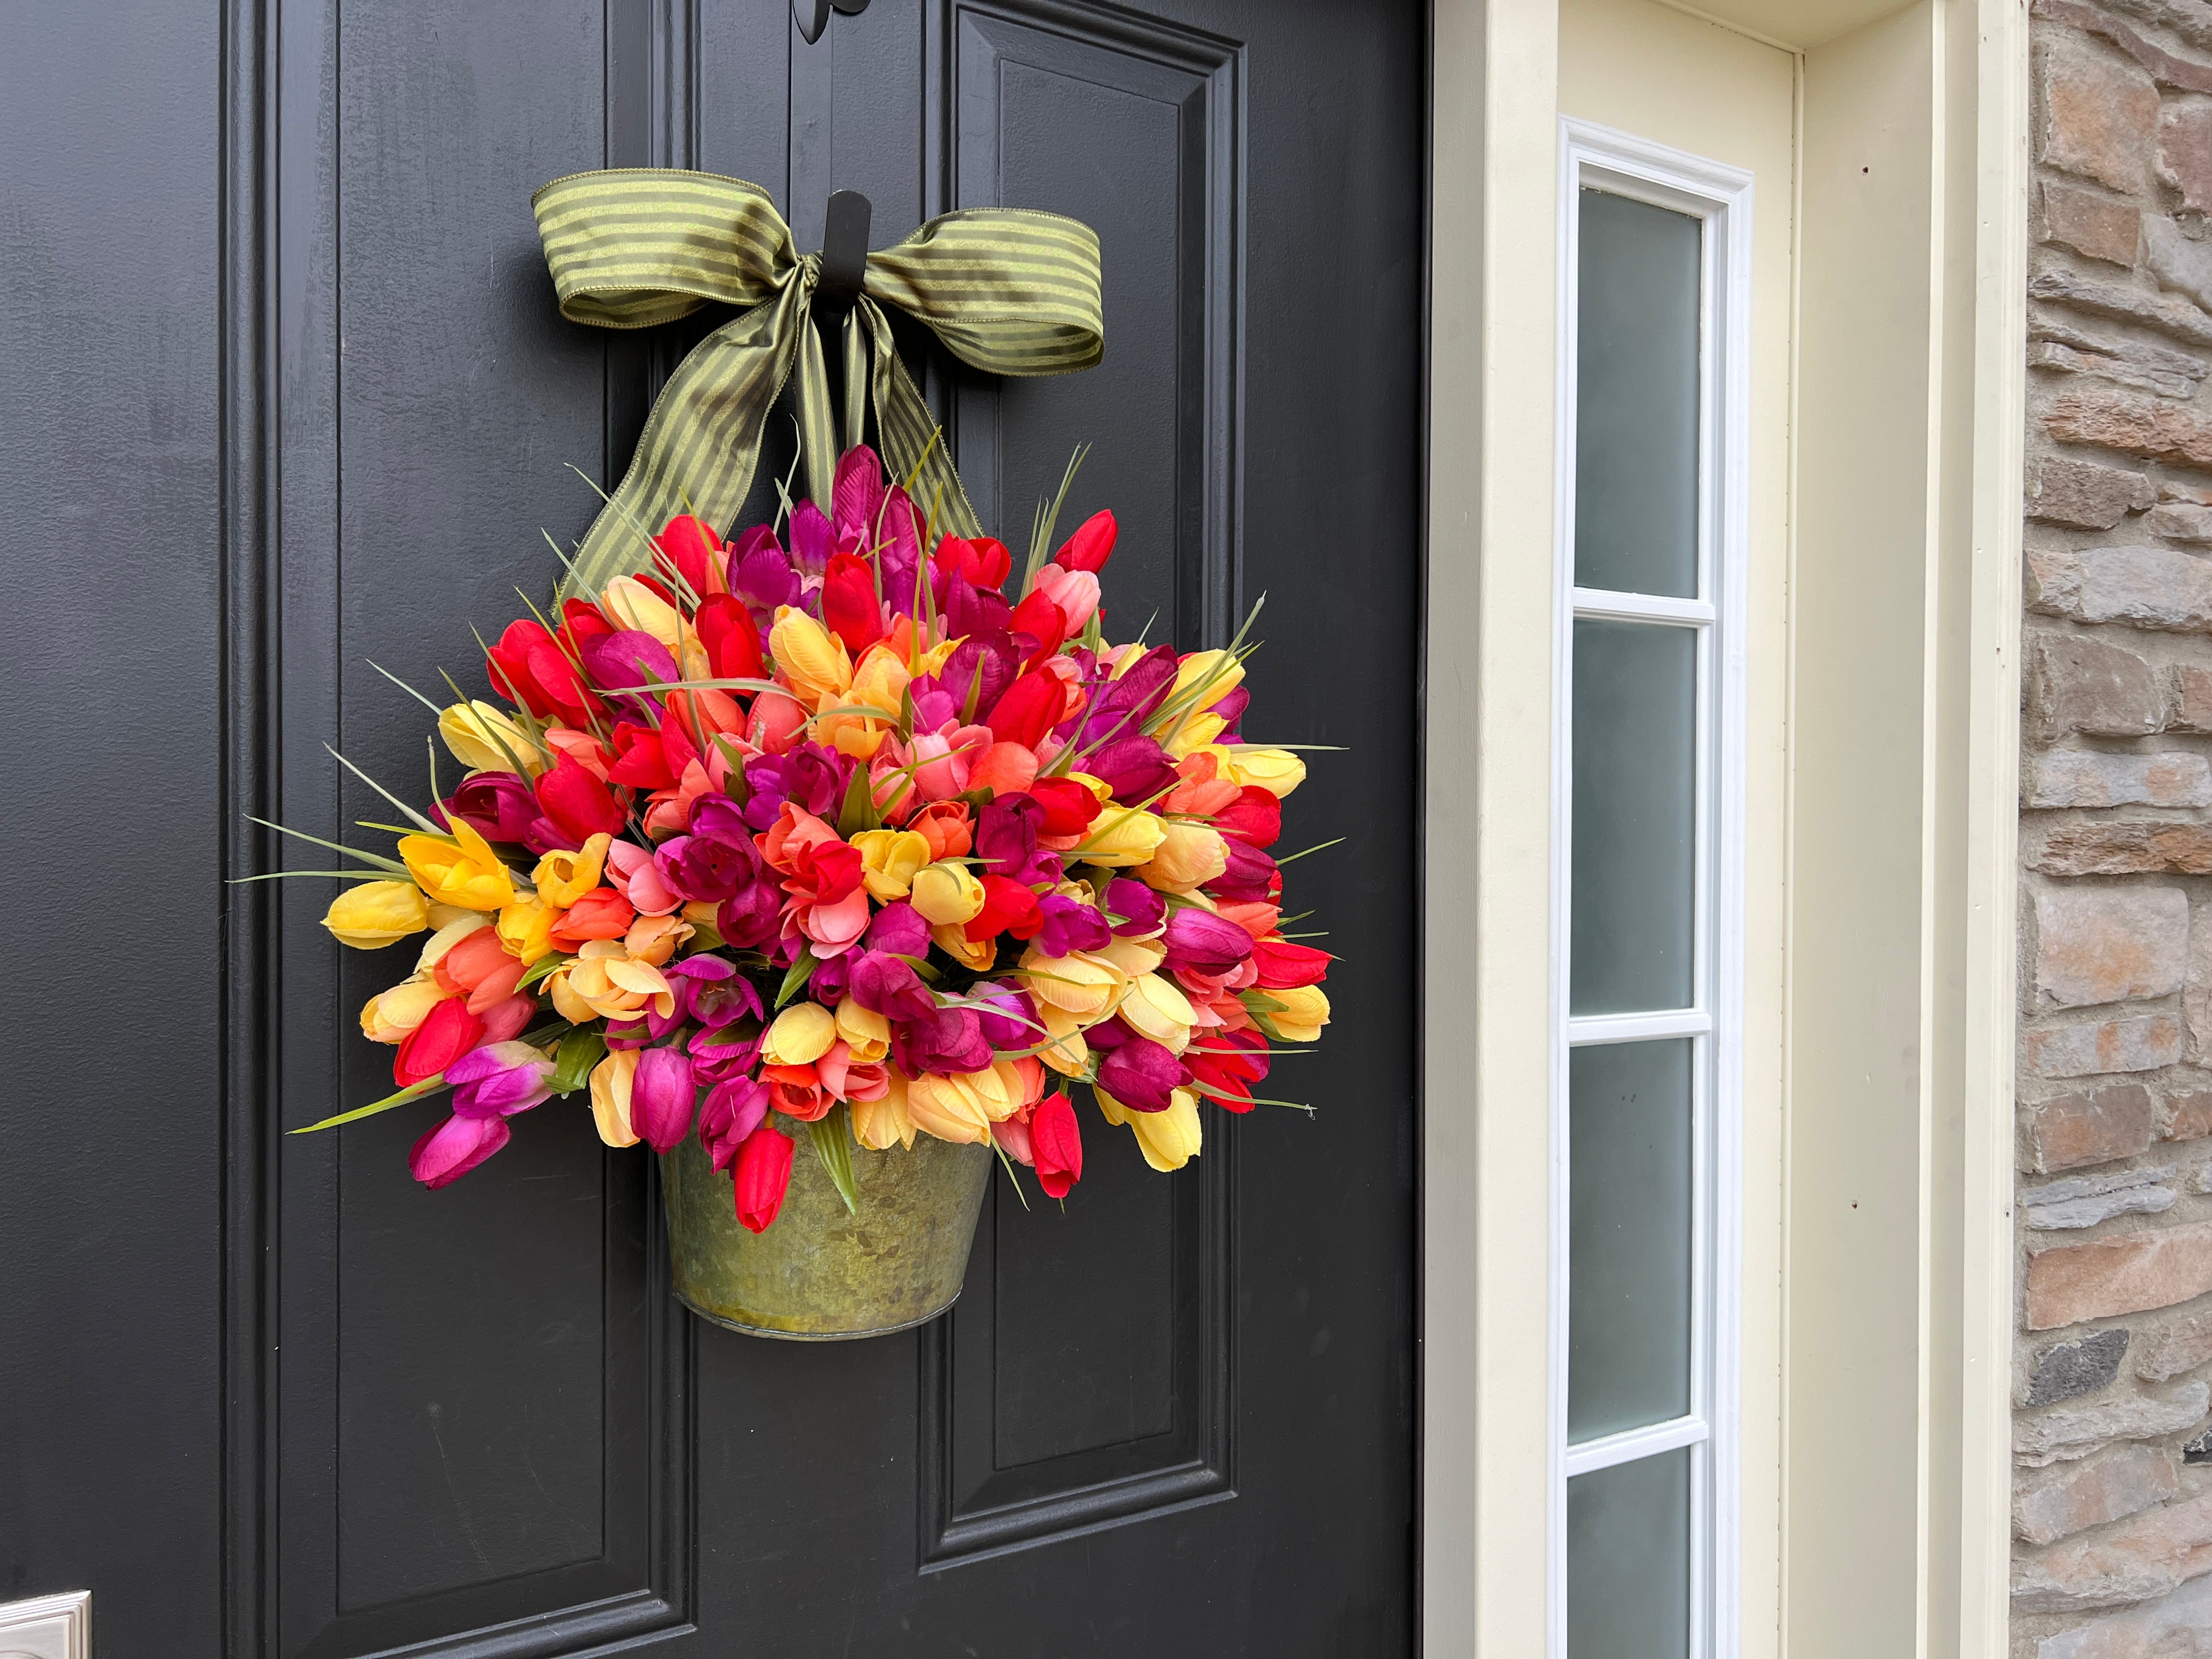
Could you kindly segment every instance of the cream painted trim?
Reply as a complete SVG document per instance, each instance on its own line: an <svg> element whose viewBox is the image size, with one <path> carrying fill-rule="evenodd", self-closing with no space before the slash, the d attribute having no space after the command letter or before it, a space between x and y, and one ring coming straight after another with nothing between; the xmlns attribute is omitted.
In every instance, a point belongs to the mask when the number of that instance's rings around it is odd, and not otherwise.
<svg viewBox="0 0 2212 1659"><path fill-rule="evenodd" d="M1801 167L1832 169L1803 206L1802 267L1830 273L1803 290L1808 326L1835 325L1836 275L1887 248L1920 321L1911 341L1867 335L1925 389L1919 410L1899 410L1893 380L1877 404L1926 433L1899 517L1911 545L1881 550L1880 475L1841 490L1840 459L1793 435L1801 484L1827 469L1826 495L1791 504L1800 562L1792 580L1792 633L1847 625L1836 559L1884 550L1894 595L1869 592L1850 626L1907 629L1911 709L1853 739L1862 757L1831 778L1837 800L1909 817L1899 872L1911 897L1893 955L1866 957L1906 1006L1853 1038L1797 978L1861 920L1839 902L1792 921L1791 1190L1785 1214L1785 1577L1780 1650L1804 1659L1874 1652L1999 1658L2005 1651L2009 1415L2011 1106L2025 224L2026 20L2021 0L1925 0L1808 52ZM1423 1651L1508 1659L1544 1651L1545 1380L1539 1364L1547 1289L1531 1271L1551 1226L1543 1186L1546 976L1532 958L1550 909L1547 696L1553 674L1547 562L1529 550L1552 546L1554 159L1559 34L1554 0L1435 0L1432 45L1431 326L1424 832L1438 857L1425 884ZM1793 896L1849 878L1848 843L1819 835L1819 769L1842 763L1835 722L1886 685L1838 672L1834 644L1821 673L1791 691ZM1901 1278L1881 1282L1872 1330L1840 1330L1862 1262L1845 1188L1863 1174L1905 1231ZM1853 1110L1905 1111L1900 1161L1825 1170L1803 1133L1839 1133ZM1822 225L1877 153L1895 188L1877 246ZM1894 1422L1852 1390L1851 1366L1904 1367ZM1798 428L1838 392L1824 381L1847 357L1800 358ZM1850 1090L1822 1069L1839 1060L1882 1073ZM1902 792L1876 802L1851 791L1893 778ZM1808 720L1831 746L1802 746ZM1895 1430L1905 1444L1850 1439ZM1808 577L1826 606L1807 611Z"/></svg>
<svg viewBox="0 0 2212 1659"><path fill-rule="evenodd" d="M1548 1503L1546 1240L1549 1237L1547 1089L1549 803L1553 441L1551 421L1555 318L1557 14L1553 0L1436 0L1432 40L1431 419L1425 726L1425 844L1443 854L1425 879L1423 1642L1427 1654L1525 1658L1543 1652Z"/></svg>

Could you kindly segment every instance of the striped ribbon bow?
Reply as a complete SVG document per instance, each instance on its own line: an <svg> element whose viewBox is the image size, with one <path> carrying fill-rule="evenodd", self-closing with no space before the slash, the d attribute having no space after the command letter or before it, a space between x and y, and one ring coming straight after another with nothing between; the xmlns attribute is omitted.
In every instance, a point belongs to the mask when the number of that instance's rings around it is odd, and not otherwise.
<svg viewBox="0 0 2212 1659"><path fill-rule="evenodd" d="M893 247L868 253L864 289L842 326L847 394L842 432L834 426L822 342L809 304L822 272L819 254L798 255L789 228L760 186L736 179L684 170L629 168L583 173L553 181L532 199L562 314L571 321L622 330L656 326L715 301L746 309L702 341L674 371L649 415L628 472L580 545L574 580L589 592L648 562L643 532L690 510L720 532L737 517L755 476L765 419L796 365L800 441L811 496L827 510L838 450L860 442L867 402L873 401L882 453L896 476L916 474L915 499L945 532L973 538L981 531L926 404L898 358L884 307L894 306L927 325L960 360L990 373L1037 376L1079 371L1100 362L1103 346L1098 239L1086 225L1056 215L1012 209L955 211L927 222Z"/></svg>

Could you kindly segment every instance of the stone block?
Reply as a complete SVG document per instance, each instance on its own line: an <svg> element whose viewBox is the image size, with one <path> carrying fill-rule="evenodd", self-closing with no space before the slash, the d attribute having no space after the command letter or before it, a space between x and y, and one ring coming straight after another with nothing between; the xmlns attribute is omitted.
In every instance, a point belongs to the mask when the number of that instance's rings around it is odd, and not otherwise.
<svg viewBox="0 0 2212 1659"><path fill-rule="evenodd" d="M2198 97L2172 101L2163 106L2159 118L2156 170L2160 178L2179 194L2183 209L2200 213L2212 207L2212 103Z"/></svg>
<svg viewBox="0 0 2212 1659"><path fill-rule="evenodd" d="M2016 1612L2075 1612L2119 1607L2164 1594L2212 1571L2212 1493L2149 1509L2096 1533L2068 1540L2014 1563L2012 1605Z"/></svg>
<svg viewBox="0 0 2212 1659"><path fill-rule="evenodd" d="M2037 1231L2086 1229L2124 1215L2162 1213L2177 1201L2178 1194L2159 1182L2174 1173L2174 1165L2121 1172L2099 1176L2074 1178L2024 1190L2019 1194L2022 1215L2027 1227Z"/></svg>
<svg viewBox="0 0 2212 1659"><path fill-rule="evenodd" d="M2072 1341L2057 1344L2040 1351L2033 1363L2023 1405L2031 1407L2045 1406L2094 1391L2114 1381L2129 1340L2129 1333L2122 1328L2098 1331Z"/></svg>
<svg viewBox="0 0 2212 1659"><path fill-rule="evenodd" d="M2116 754L2079 750L2053 750L2037 757L2028 769L2024 804L2030 808L2103 807L2137 805L2176 807L2212 805L2212 765L2202 755L2183 752Z"/></svg>
<svg viewBox="0 0 2212 1659"><path fill-rule="evenodd" d="M2142 658L2113 643L2086 636L2039 631L2029 635L2025 653L2025 708L2031 733L2044 741L2072 731L2096 736L2142 736L2160 732L2167 720L2167 690L2156 670Z"/></svg>
<svg viewBox="0 0 2212 1659"><path fill-rule="evenodd" d="M2212 507L2175 502L2154 507L2144 522L2145 530L2168 539L2194 544L2212 543Z"/></svg>
<svg viewBox="0 0 2212 1659"><path fill-rule="evenodd" d="M2195 633L2212 632L2212 559L2163 547L2126 546L2030 551L2027 560L2027 608L2033 611L2087 623L2124 622L2150 630Z"/></svg>
<svg viewBox="0 0 2212 1659"><path fill-rule="evenodd" d="M2033 15L2061 21L2108 40L2142 66L2160 86L2185 91L2212 92L2212 65L2175 54L2142 34L2112 14L2117 10L2169 28L2194 46L2212 50L2212 4L2206 0L2104 0L2104 4L2088 3L2087 0L2034 0Z"/></svg>
<svg viewBox="0 0 2212 1659"><path fill-rule="evenodd" d="M2032 311L2028 335L2031 343L2063 346L2079 360L2063 365L2145 386L2167 396L2189 396L2208 372L2204 359L2172 347L2136 338L2095 331L2056 310L2038 307ZM2183 302L2162 295L2154 297L2160 305L2178 306ZM2125 295L2135 290L2114 290Z"/></svg>
<svg viewBox="0 0 2212 1659"><path fill-rule="evenodd" d="M2021 1467L2039 1468L2083 1458L2114 1442L2139 1440L2178 1434L2198 1425L2212 1400L2212 1386L2199 1381L2184 1384L2167 1397L2135 1396L2051 1410L2014 1419L2014 1462Z"/></svg>
<svg viewBox="0 0 2212 1659"><path fill-rule="evenodd" d="M2143 367L2133 360L2134 354L2114 355L2086 350L2053 341L2032 340L2027 349L2027 366L2062 373L2091 374L2170 398L2185 398L2194 394L2197 379Z"/></svg>
<svg viewBox="0 0 2212 1659"><path fill-rule="evenodd" d="M2199 825L2167 820L2068 822L2055 826L2030 859L2031 867L2049 874L2071 876L2143 873L2212 874L2212 830Z"/></svg>
<svg viewBox="0 0 2212 1659"><path fill-rule="evenodd" d="M2171 887L2071 887L2039 891L2036 896L2037 936L2034 964L2038 1005L2043 1008L2086 1006L2173 994L2180 989L2187 958L2189 907L2185 894Z"/></svg>
<svg viewBox="0 0 2212 1659"><path fill-rule="evenodd" d="M2147 1382L2160 1383L2212 1361L2212 1315L2198 1313L2177 1316L2164 1323L2145 1328L2135 1341L2135 1374Z"/></svg>
<svg viewBox="0 0 2212 1659"><path fill-rule="evenodd" d="M2212 1291L2212 1221L2128 1234L2031 1252L2027 1261L2027 1328L2051 1329L2077 1322L2172 1306Z"/></svg>
<svg viewBox="0 0 2212 1659"><path fill-rule="evenodd" d="M2033 1173L2047 1174L2113 1161L2147 1151L2153 1139L2155 1115L2150 1092L2140 1084L2123 1084L2066 1095L2022 1107L2024 1164Z"/></svg>
<svg viewBox="0 0 2212 1659"><path fill-rule="evenodd" d="M2155 294L2103 282L2061 268L2038 272L2029 279L2030 298L2069 307L2094 315L2145 325L2197 345L2212 345L2212 314L2179 296Z"/></svg>
<svg viewBox="0 0 2212 1659"><path fill-rule="evenodd" d="M2037 158L2050 166L2094 180L2124 193L2142 194L2148 187L2144 162L2150 152L2160 112L2160 97L2149 76L2138 67L2071 33L2045 36L2040 58L2041 119L2036 124Z"/></svg>
<svg viewBox="0 0 2212 1659"><path fill-rule="evenodd" d="M2146 263L2162 286L2187 295L2201 306L2212 302L2212 247L2191 238L2173 219L2155 216L2145 222L2143 240Z"/></svg>
<svg viewBox="0 0 2212 1659"><path fill-rule="evenodd" d="M2087 1528L2121 1519L2179 1494L2179 1477L2171 1455L2163 1449L2130 1444L2090 1462L2060 1468L2048 1475L2022 1478L2015 1487L2012 1515L2014 1535L2030 1544L2046 1545Z"/></svg>
<svg viewBox="0 0 2212 1659"><path fill-rule="evenodd" d="M2212 926L2208 926L2199 935L2192 937L2187 973L2182 997L2183 1017L2185 1023L2188 1057L2203 1065L2212 1058Z"/></svg>
<svg viewBox="0 0 2212 1659"><path fill-rule="evenodd" d="M2170 1595L2124 1613L2116 1613L2043 1638L2035 1648L2035 1659L2204 1659L2212 1654L2212 1577L2194 1579Z"/></svg>
<svg viewBox="0 0 2212 1659"><path fill-rule="evenodd" d="M2045 429L2059 441L2094 446L2212 471L2212 423L2191 408L2126 391L2082 385L2056 396L2042 417Z"/></svg>
<svg viewBox="0 0 2212 1659"><path fill-rule="evenodd" d="M2185 665L2177 671L2175 706L2171 718L2172 729L2194 732L2212 732L2212 668Z"/></svg>
<svg viewBox="0 0 2212 1659"><path fill-rule="evenodd" d="M2070 248L2087 257L2124 266L2132 266L2138 254L2140 214L2135 207L2053 181L2042 185L2044 240Z"/></svg>
<svg viewBox="0 0 2212 1659"><path fill-rule="evenodd" d="M2028 515L2039 520L2074 528L2100 530L2115 526L2127 514L2150 506L2154 495L2151 486L2143 473L2075 458L2046 455L2031 471L2028 495Z"/></svg>
<svg viewBox="0 0 2212 1659"><path fill-rule="evenodd" d="M2169 1091L2160 1107L2160 1139L2169 1141L2186 1141L2212 1134L2212 1091L2196 1090Z"/></svg>
<svg viewBox="0 0 2212 1659"><path fill-rule="evenodd" d="M2030 1070L2039 1076L2052 1079L2155 1070L2178 1062L2182 1054L2180 1022L2170 1013L2116 1018L2027 1031L2021 1036L2022 1054Z"/></svg>

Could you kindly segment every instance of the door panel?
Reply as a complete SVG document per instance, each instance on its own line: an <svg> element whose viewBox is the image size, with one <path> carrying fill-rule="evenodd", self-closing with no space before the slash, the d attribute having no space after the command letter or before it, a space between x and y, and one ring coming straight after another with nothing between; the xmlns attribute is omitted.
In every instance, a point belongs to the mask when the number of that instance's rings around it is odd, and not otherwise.
<svg viewBox="0 0 2212 1659"><path fill-rule="evenodd" d="M199 569L222 604L167 610L220 676L224 739L175 707L80 739L111 767L168 743L207 775L177 808L215 833L251 811L326 836L391 809L325 753L325 741L410 799L426 787L421 709L380 669L446 701L441 670L476 688L469 627L496 628L596 504L566 463L610 483L665 370L713 318L641 337L573 328L553 309L527 199L545 179L599 165L695 165L767 185L812 247L830 189L867 192L878 246L949 207L1000 203L1079 216L1104 240L1108 358L1083 376L996 384L901 330L983 517L1018 545L1077 442L1092 443L1061 526L1111 504L1123 525L1109 592L1115 633L1217 645L1264 592L1255 738L1330 745L1288 809L1285 849L1346 836L1290 873L1342 961L1322 1052L1282 1060L1269 1091L1319 1109L1206 1115L1205 1153L1174 1177L1145 1170L1130 1136L1085 1112L1086 1177L1063 1206L996 1188L956 1312L919 1333L846 1345L778 1344L702 1326L670 1299L651 1162L602 1148L574 1101L530 1114L507 1153L449 1192L415 1187L404 1153L427 1122L408 1109L314 1138L282 1133L389 1087L354 1018L397 960L332 951L318 884L234 889L197 949L231 1065L182 1173L200 1207L155 1211L185 1322L93 1334L53 1312L66 1270L0 1304L55 1369L191 1380L172 1444L203 1443L198 1531L147 1500L150 1468L18 1456L0 1486L1 1589L94 1588L105 1659L580 1655L627 1638L706 1654L1393 1653L1411 1644L1412 922L1421 215L1421 9L1408 0L1188 0L1139 9L1068 0L879 0L806 46L781 0L232 0L222 177L178 184L208 216L227 204L222 333L197 349L226 372L222 447L179 495L137 504L155 532L210 550L201 500L223 488L226 534ZM164 1517L152 1530L31 1549L34 1514L73 1503L72 1466L119 1510ZM145 1087L112 1109L157 1133L190 1048L128 1058ZM128 1216L84 1186L40 1225L86 1252ZM80 1437L127 1427L128 1407L26 1393L40 1420ZM204 1582L218 1513L225 1597L177 1627L147 1610ZM266 868L279 851L240 834L228 873ZM100 995L96 958L68 958L83 998ZM763 473L789 465L788 437L772 426ZM118 662L125 636L87 633L87 649ZM0 463L20 496L26 450Z"/></svg>

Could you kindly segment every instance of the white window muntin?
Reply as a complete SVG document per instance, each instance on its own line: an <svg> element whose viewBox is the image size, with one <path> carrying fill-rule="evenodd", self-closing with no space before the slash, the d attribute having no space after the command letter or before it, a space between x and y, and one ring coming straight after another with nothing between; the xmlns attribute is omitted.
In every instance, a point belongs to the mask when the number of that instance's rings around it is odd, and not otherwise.
<svg viewBox="0 0 2212 1659"><path fill-rule="evenodd" d="M1741 947L1746 574L1748 537L1750 236L1753 179L1746 172L1570 118L1562 124L1555 574L1557 584L1553 745L1551 1351L1550 1648L1554 1659L1577 1659L1568 1652L1567 1481L1574 1476L1690 1448L1689 1651L1701 1659L1731 1659L1737 1650L1739 1442L1736 1425L1741 1262ZM1686 1007L1570 1017L1572 655L1574 623L1590 617L1690 629L1696 634L1691 996ZM1701 221L1695 596L1680 598L1578 587L1574 582L1580 204L1587 187L1686 214ZM1569 1250L1568 1059L1577 1047L1683 1037L1692 1040L1689 1408L1681 1417L1567 1444Z"/></svg>

